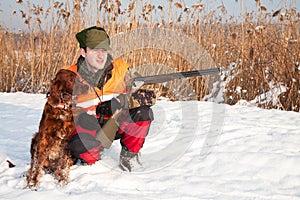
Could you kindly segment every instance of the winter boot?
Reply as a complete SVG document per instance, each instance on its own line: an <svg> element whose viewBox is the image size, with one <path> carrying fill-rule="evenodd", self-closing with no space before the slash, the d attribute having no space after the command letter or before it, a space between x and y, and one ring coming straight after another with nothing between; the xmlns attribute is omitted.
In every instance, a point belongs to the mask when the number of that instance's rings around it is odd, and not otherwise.
<svg viewBox="0 0 300 200"><path fill-rule="evenodd" d="M143 168L142 164L140 160L140 156L138 152L138 154L135 154L129 151L124 147L123 146L120 154L119 165L119 167L124 171L129 171L127 172L141 171Z"/></svg>

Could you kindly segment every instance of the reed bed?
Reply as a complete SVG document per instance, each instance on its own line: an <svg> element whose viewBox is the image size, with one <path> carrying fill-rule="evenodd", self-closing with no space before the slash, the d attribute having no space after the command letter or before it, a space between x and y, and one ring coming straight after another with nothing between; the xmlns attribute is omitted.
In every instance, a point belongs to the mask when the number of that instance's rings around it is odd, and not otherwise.
<svg viewBox="0 0 300 200"><path fill-rule="evenodd" d="M201 100L208 94L212 92L212 82L227 83L223 92L223 102L232 105L244 100L253 103L262 108L274 108L299 112L300 102L300 36L300 13L294 8L282 8L275 11L269 10L257 0L257 12L242 14L237 18L228 15L224 6L220 6L217 10L208 11L201 2L188 7L183 0L179 1L171 0L162 5L154 5L146 1L127 1L127 5L118 0L96 0L92 1L82 0L57 1L46 6L35 5L29 1L16 0L24 8L14 12L15 17L22 17L29 31L15 32L0 26L0 45L1 49L0 70L0 92L14 92L18 91L34 93L46 93L50 82L57 70L75 63L79 52L78 44L74 36L79 30L92 25L102 26L107 30L113 41L113 49L117 52L115 56L122 58L136 68L144 75L217 67L221 67L226 75L219 81L217 76L193 78L150 86L161 96L166 96L174 100ZM171 30L171 35L156 34L157 30ZM149 29L149 35L140 35L134 31ZM184 46L176 37L173 33L178 33L179 37L184 39ZM188 41L195 41L191 46Z"/></svg>

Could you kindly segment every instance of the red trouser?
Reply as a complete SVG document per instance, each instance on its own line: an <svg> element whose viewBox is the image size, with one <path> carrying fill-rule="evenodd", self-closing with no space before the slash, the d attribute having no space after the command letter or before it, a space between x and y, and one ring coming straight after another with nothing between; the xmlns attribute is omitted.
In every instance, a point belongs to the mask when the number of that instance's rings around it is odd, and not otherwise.
<svg viewBox="0 0 300 200"><path fill-rule="evenodd" d="M142 147L149 130L151 122L153 119L153 113L151 108L147 106L143 106L137 108L131 109L129 110L129 114L121 125L116 135L115 139L120 139L121 145L131 152L134 153L138 153Z"/></svg>
<svg viewBox="0 0 300 200"><path fill-rule="evenodd" d="M90 115L86 114L82 114L79 119L79 122L76 126L76 128L70 137L69 142L69 149L72 155L77 158L81 159L90 164L91 164L99 160L100 156L101 143L95 138L97 131L100 127L96 118ZM149 129L151 122L153 119L153 113L150 107L146 106L142 106L134 109L130 109L128 114L117 132L115 139L120 139L122 147L134 153L138 153L142 147Z"/></svg>

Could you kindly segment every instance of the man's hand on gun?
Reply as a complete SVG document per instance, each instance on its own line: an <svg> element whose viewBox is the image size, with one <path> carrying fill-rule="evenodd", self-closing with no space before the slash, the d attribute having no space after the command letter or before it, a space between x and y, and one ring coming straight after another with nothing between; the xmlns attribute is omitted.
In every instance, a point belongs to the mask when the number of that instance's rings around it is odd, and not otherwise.
<svg viewBox="0 0 300 200"><path fill-rule="evenodd" d="M102 102L97 106L96 113L101 115L110 116L114 114L117 110L125 109L129 109L130 105L130 101L128 95L126 94L120 94L119 96L115 97L112 99L108 101Z"/></svg>

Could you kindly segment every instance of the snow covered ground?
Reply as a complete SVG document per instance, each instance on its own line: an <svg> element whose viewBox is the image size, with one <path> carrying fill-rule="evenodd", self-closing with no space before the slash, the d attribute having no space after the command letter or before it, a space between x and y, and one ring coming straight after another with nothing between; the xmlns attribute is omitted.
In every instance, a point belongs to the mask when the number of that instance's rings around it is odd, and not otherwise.
<svg viewBox="0 0 300 200"><path fill-rule="evenodd" d="M263 110L255 107L245 106L231 106L206 102L198 102L194 101L182 102L159 101L153 107L155 119L141 153L144 166L143 172L129 173L123 172L117 168L120 147L119 141L115 141L111 149L105 152L102 160L91 166L76 165L71 168L70 183L63 187L58 186L56 181L51 175L46 175L42 178L40 187L38 191L25 190L25 174L29 167L30 159L29 147L33 133L37 131L45 99L45 95L18 93L0 93L0 199L26 200L39 199L63 199L67 200L110 199L255 199L300 199L300 113L271 110ZM8 168L7 159L15 164L15 168Z"/></svg>

